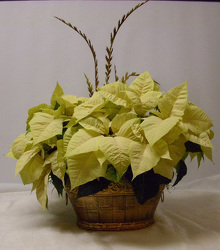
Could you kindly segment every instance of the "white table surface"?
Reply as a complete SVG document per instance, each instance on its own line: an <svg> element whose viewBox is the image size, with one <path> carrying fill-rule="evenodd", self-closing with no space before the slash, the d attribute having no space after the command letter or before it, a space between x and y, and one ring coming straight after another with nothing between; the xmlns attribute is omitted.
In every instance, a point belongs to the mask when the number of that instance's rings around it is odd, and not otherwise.
<svg viewBox="0 0 220 250"><path fill-rule="evenodd" d="M115 249L119 250L140 249L191 249L220 250L220 175L211 177L205 178L165 191L165 199L163 203L160 202L155 215L155 224L148 228L134 231L112 232L102 232L86 231L77 227L76 222L76 217L70 204L66 207L64 198L58 198L56 191L49 191L49 210L43 212L35 197L35 193L31 194L29 190L30 187L25 187L20 184L0 184L0 249L29 249L43 249L54 250L59 249L102 250Z"/></svg>

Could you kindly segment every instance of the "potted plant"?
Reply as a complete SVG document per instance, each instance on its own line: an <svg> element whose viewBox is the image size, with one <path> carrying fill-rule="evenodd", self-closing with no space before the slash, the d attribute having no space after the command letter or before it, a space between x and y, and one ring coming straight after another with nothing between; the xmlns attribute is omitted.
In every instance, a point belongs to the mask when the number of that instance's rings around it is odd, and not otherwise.
<svg viewBox="0 0 220 250"><path fill-rule="evenodd" d="M15 175L19 174L24 184L33 184L32 191L36 190L36 196L43 209L47 208L48 204L47 188L49 181L54 185L59 195L65 190L68 194L79 217L79 225L85 229L110 230L133 229L147 226L153 224L153 215L165 185L169 184L173 180L175 186L187 172L185 160L188 156L197 158L199 165L204 156L212 161L212 145L211 140L215 134L211 131L212 123L210 119L202 109L188 101L188 91L186 82L164 93L159 90L159 84L154 80L147 71L141 74L127 73L122 78L118 78L116 67L114 68L115 82L109 83L112 66L113 43L121 26L132 13L148 1L145 1L137 5L119 20L110 37L110 46L106 48L106 74L105 84L99 88L98 65L95 51L91 42L78 28L58 18L81 36L88 44L93 56L95 67L95 89L85 74L90 98L64 94L61 86L57 83L49 105L44 103L30 109L28 113L26 132L18 136L13 143L7 156L17 159ZM136 77L129 86L126 81L131 77ZM104 208L104 213L100 210ZM87 216L87 220L82 216Z"/></svg>

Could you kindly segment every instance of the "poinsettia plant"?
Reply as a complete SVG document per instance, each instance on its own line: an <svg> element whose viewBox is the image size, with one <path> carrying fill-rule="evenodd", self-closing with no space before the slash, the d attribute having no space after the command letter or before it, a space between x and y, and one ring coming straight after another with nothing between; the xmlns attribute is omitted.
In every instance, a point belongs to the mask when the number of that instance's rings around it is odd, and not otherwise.
<svg viewBox="0 0 220 250"><path fill-rule="evenodd" d="M60 195L69 182L71 189L78 188L78 197L94 193L108 186L110 182L120 182L123 178L127 178L133 187L137 198L140 203L144 203L147 199L153 196L161 183L167 184L175 177L175 186L187 172L185 161L188 155L192 158L197 157L199 165L204 156L212 161L212 145L211 140L214 134L211 129L212 123L210 119L202 109L188 101L188 90L186 82L164 93L160 91L158 83L152 79L148 71L139 75L135 73L127 74L120 81L115 68L115 82L109 82L114 39L119 29L129 15L146 2L143 2L124 15L112 33L110 38L111 46L107 47L106 66L106 81L103 86L99 87L97 60L93 46L85 34L70 24L61 19L60 20L81 35L90 47L94 58L95 66L95 92L87 76L86 77L90 97L78 97L74 95L66 95L58 83L53 93L50 104L41 104L30 109L28 113L26 132L20 135L13 143L7 156L17 159L15 175L20 175L24 184L33 184L32 191L36 189L37 198L44 210L47 206L47 187L49 182L53 183ZM132 76L136 77L131 84L127 84L127 79Z"/></svg>

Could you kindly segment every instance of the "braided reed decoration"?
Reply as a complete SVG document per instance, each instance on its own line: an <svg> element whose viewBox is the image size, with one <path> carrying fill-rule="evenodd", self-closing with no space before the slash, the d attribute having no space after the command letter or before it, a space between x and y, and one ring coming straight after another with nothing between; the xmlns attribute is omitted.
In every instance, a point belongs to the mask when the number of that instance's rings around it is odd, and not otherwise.
<svg viewBox="0 0 220 250"><path fill-rule="evenodd" d="M95 87L96 91L99 85L98 70L98 60L97 60L95 51L93 46L91 42L84 33L75 26L74 26L70 23L68 23L64 20L60 18L55 16L55 18L59 20L74 30L80 35L82 36L88 45L92 53L95 66ZM91 87L91 83L89 81L87 76L85 75L87 81L88 89L91 97L93 94L93 88Z"/></svg>
<svg viewBox="0 0 220 250"><path fill-rule="evenodd" d="M137 5L133 8L125 15L118 21L117 29L115 26L113 30L113 31L110 35L110 46L106 48L107 55L105 57L107 64L105 65L106 71L105 73L106 77L107 78L105 80L107 85L109 82L110 75L111 71L111 67L112 67L111 63L113 56L112 57L113 51L113 44L116 36L119 30L122 25L131 14L140 7L149 1L150 0L147 0Z"/></svg>
<svg viewBox="0 0 220 250"><path fill-rule="evenodd" d="M132 76L138 76L140 75L135 72L130 73L132 74L128 74L128 72L126 72L125 76L122 77L121 81L122 83L126 83L127 80Z"/></svg>
<svg viewBox="0 0 220 250"><path fill-rule="evenodd" d="M114 27L113 31L110 35L110 46L106 48L107 55L105 56L106 62L105 69L106 67L105 77L106 75L105 81L108 85L110 76L112 64L111 63L113 56L113 44L116 36L119 30L122 25L131 14L140 7L149 1L150 0L147 0L143 2L138 4L119 20L118 23L117 27ZM59 20L71 28L75 31L81 36L82 36L88 45L92 53L95 67L95 91L97 90L99 85L98 70L98 62L94 48L91 42L84 33L75 26L58 17L54 17ZM87 86L88 84L88 90L91 97L93 94L93 87L86 74L84 74L86 78ZM123 77L122 78L122 82L126 82L127 79L131 76L135 76L139 75L134 72L129 75L128 73ZM115 78L118 79L116 75L116 66L115 69Z"/></svg>

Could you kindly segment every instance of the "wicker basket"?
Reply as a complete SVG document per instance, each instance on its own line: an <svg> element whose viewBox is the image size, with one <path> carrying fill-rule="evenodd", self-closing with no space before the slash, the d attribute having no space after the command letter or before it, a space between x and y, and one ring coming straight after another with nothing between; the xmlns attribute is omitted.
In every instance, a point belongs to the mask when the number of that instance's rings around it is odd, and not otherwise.
<svg viewBox="0 0 220 250"><path fill-rule="evenodd" d="M137 202L133 189L131 185L123 185L112 183L105 189L95 194L80 198L76 199L77 189L70 192L67 190L68 196L72 204L78 218L78 226L84 229L95 230L110 230L108 231L127 230L139 229L151 226L154 222L154 214L162 193L164 189L164 185L161 185L159 191L156 196L148 200L142 205Z"/></svg>

